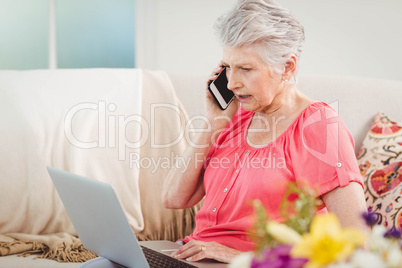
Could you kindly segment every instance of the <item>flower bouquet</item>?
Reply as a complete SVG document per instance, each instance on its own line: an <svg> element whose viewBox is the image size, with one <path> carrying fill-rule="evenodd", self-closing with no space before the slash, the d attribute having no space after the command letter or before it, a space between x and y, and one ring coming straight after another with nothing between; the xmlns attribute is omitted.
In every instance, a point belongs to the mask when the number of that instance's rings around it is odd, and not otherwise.
<svg viewBox="0 0 402 268"><path fill-rule="evenodd" d="M256 213L256 223L250 235L256 241L256 251L240 254L230 263L229 268L251 267L256 268L268 267L279 268L316 268L320 267L337 268L402 268L402 239L401 232L395 228L389 229L376 224L377 220L375 214L368 212L363 213L362 217L371 228L371 233L367 235L358 230L351 228L342 228L340 222L334 214L315 214L320 203L314 196L314 194L308 187L301 189L290 183L281 205L281 212L282 224L270 219L261 203L257 201L253 202Z"/></svg>

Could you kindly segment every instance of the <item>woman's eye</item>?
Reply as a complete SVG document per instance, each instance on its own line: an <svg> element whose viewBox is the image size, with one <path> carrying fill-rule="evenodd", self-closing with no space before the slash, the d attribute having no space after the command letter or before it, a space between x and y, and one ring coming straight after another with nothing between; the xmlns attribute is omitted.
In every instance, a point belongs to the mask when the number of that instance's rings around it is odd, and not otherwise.
<svg viewBox="0 0 402 268"><path fill-rule="evenodd" d="M240 68L244 71L250 71L250 69L248 68Z"/></svg>

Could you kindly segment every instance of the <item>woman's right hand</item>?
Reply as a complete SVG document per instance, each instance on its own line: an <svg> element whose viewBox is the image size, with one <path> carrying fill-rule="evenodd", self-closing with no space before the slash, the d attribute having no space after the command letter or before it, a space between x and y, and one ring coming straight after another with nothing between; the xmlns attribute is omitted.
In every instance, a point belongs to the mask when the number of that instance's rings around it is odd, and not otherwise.
<svg viewBox="0 0 402 268"><path fill-rule="evenodd" d="M214 98L208 89L208 85L217 78L220 73L221 73L223 69L222 65L213 70L208 79L205 92L206 96L206 103L207 117L213 128L213 129L217 129L224 128L228 124L239 107L239 103L236 97L227 108L226 110L222 110L216 102Z"/></svg>

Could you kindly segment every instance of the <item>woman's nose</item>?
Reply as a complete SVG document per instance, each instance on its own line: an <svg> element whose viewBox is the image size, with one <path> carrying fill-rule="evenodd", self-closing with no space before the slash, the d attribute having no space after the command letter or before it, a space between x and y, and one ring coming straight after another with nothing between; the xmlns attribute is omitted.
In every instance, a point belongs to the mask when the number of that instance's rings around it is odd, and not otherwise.
<svg viewBox="0 0 402 268"><path fill-rule="evenodd" d="M239 88L239 81L235 74L232 72L227 72L227 76L228 82L227 86L229 90L233 90L237 88L238 86Z"/></svg>

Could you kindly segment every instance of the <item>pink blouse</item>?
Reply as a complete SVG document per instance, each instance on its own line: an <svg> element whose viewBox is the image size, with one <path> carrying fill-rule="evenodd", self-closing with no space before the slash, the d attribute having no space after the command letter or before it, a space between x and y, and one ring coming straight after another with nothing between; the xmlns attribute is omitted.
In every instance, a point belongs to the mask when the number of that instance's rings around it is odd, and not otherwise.
<svg viewBox="0 0 402 268"><path fill-rule="evenodd" d="M265 146L257 148L251 147L246 140L248 128L254 114L241 108L237 111L232 120L218 138L211 150L205 163L204 184L206 194L203 206L196 216L196 227L193 233L185 238L184 242L194 239L208 242L214 241L232 248L244 251L254 250L254 244L247 236L247 232L251 227L251 217L253 213L253 208L250 201L258 199L263 203L272 218L279 220L279 207L288 181L295 182L300 185L305 181L318 190L318 195L322 195L338 187L346 186L352 181L358 182L364 187L355 156L353 139L347 128L335 110L323 102L315 102L308 106L281 135ZM268 122L271 130L274 126L273 122Z"/></svg>

